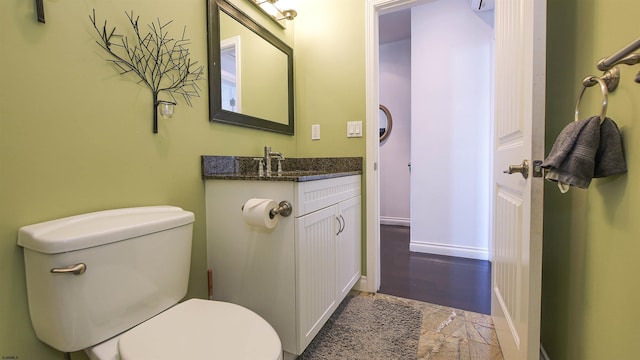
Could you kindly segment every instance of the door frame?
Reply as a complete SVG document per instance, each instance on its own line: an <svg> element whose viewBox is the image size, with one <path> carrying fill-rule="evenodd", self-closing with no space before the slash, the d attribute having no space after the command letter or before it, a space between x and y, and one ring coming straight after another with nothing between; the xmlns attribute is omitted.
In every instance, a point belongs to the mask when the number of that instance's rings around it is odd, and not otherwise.
<svg viewBox="0 0 640 360"><path fill-rule="evenodd" d="M369 126L376 123L379 110L379 22L378 16L384 14L408 8L436 0L367 0L365 6L365 64L366 86L366 125L366 154L365 172L366 178L366 226L365 230L366 260L366 276L362 276L356 287L360 291L375 292L379 291L381 278L380 269L380 224L379 220L380 212L379 143L379 135L377 126Z"/></svg>

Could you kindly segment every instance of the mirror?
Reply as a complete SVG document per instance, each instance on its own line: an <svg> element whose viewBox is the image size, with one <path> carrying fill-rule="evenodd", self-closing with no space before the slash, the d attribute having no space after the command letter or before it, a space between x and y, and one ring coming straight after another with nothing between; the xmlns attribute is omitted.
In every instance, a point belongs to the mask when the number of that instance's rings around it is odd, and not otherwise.
<svg viewBox="0 0 640 360"><path fill-rule="evenodd" d="M392 117L388 108L381 104L379 106L379 130L380 142L384 141L389 135L391 131L393 123L392 121Z"/></svg>
<svg viewBox="0 0 640 360"><path fill-rule="evenodd" d="M226 0L208 0L209 93L209 101L210 121L231 124L291 135L294 134L293 71L293 49Z"/></svg>

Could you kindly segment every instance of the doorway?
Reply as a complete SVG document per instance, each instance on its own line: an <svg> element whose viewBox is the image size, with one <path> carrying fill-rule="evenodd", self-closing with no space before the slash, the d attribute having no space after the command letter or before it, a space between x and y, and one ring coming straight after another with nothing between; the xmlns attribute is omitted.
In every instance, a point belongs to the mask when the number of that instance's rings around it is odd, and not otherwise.
<svg viewBox="0 0 640 360"><path fill-rule="evenodd" d="M504 169L525 159L539 159L544 157L544 136L546 37L546 1L499 1L496 7L496 66L496 98L494 140L492 145L491 182L491 207L493 211L489 222L499 226L491 236L495 239L492 259L493 266L492 315L505 358L512 359L537 359L539 342L542 228L542 179L520 178L502 173ZM380 257L378 144L376 127L367 126L366 198L366 275L359 284L359 289L374 292L380 288ZM377 118L378 96L378 15L420 4L433 3L427 0L368 0L365 14L366 36L365 44L367 89L366 94L366 111L368 123ZM507 302L502 294L512 294Z"/></svg>
<svg viewBox="0 0 640 360"><path fill-rule="evenodd" d="M411 8L401 10L379 16L379 92L380 106L384 111L380 115L380 143L379 147L380 181L380 224L410 227L410 173L411 151ZM383 132L383 113L385 118L391 119L390 127Z"/></svg>
<svg viewBox="0 0 640 360"><path fill-rule="evenodd" d="M479 13L472 10L466 0L426 2L379 16L379 101L395 113L393 132L380 146L378 155L380 183L380 225L410 226L410 245L415 264L427 262L433 264L435 270L447 262L467 270L472 262L484 268L483 282L488 294L489 224L489 186L492 85L492 63L493 21L492 13ZM402 229L386 229L380 235L407 233ZM485 303L483 312L489 312Z"/></svg>

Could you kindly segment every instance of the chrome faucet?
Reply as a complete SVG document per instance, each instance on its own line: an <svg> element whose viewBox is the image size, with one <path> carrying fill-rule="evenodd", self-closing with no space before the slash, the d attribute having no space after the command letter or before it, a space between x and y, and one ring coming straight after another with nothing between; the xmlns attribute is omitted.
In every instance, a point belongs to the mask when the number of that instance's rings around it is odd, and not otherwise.
<svg viewBox="0 0 640 360"><path fill-rule="evenodd" d="M266 176L269 177L272 175L271 161L273 157L278 160L278 166L277 171L278 175L282 175L282 169L281 162L285 160L285 157L279 152L275 152L271 151L271 146L264 146L264 153L265 173Z"/></svg>

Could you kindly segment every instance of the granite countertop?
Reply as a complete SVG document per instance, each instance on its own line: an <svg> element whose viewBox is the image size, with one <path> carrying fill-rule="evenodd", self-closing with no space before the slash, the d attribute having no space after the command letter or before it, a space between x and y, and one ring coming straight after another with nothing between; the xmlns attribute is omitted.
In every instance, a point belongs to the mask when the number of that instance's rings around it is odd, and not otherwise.
<svg viewBox="0 0 640 360"><path fill-rule="evenodd" d="M250 180L273 181L289 181L300 182L362 174L363 162L362 157L316 158L286 158L282 164L283 172L282 176L277 176L277 161L272 161L272 177L258 177L258 162L252 157L228 156L216 156L202 155L201 159L202 165L202 178L206 180Z"/></svg>

